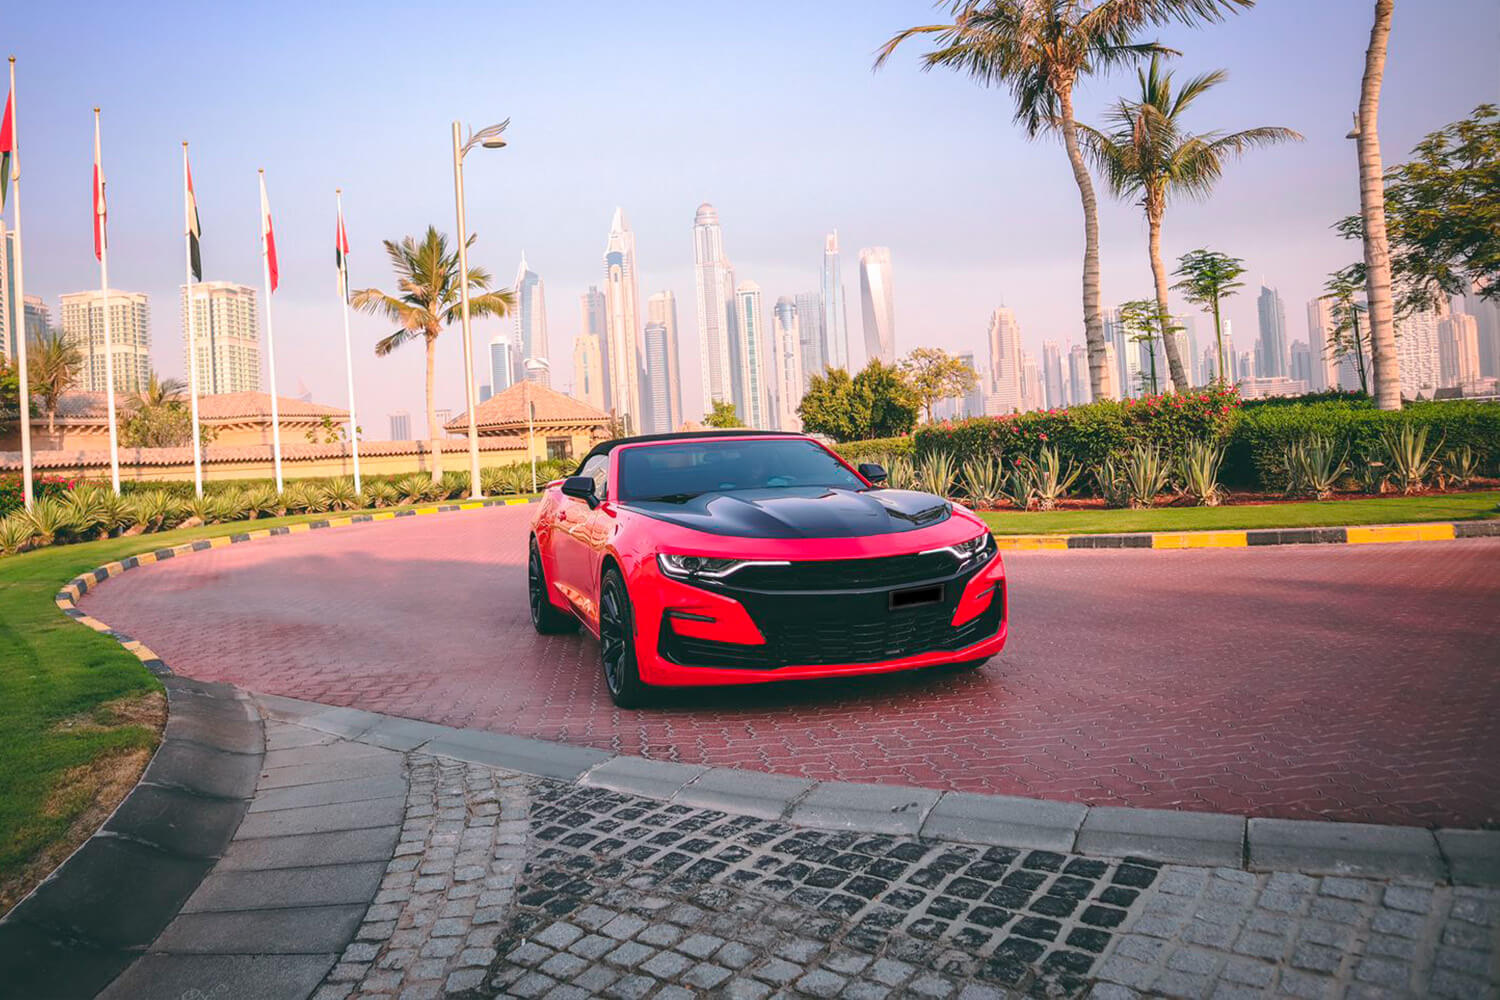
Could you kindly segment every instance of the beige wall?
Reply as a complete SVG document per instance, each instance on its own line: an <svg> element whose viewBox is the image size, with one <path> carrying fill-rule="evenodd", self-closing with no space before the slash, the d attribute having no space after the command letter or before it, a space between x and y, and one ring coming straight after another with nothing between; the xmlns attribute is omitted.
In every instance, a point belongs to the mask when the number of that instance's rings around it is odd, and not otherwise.
<svg viewBox="0 0 1500 1000"><path fill-rule="evenodd" d="M135 462L132 450L121 449L120 477L126 481L193 481L192 461L177 463ZM399 475L429 471L430 457L424 452L394 455L360 455L361 475ZM286 480L353 475L352 460L346 456L312 459L283 458L283 476ZM224 481L274 478L274 465L269 457L265 459L205 463L204 468L205 481ZM91 461L72 466L38 469L36 474L71 478L108 479L110 467ZM525 460L521 453L513 451L481 452L481 467L509 465ZM444 452L442 468L446 471L468 471L467 455L462 452Z"/></svg>

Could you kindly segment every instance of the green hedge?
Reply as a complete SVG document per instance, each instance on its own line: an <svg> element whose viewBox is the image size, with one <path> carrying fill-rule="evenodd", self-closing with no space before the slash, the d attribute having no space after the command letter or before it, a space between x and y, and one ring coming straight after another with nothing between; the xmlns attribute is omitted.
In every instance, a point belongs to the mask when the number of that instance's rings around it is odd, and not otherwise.
<svg viewBox="0 0 1500 1000"><path fill-rule="evenodd" d="M913 453L913 436L901 436L840 443L832 445L833 449L846 460L854 463L898 455L908 456Z"/></svg>

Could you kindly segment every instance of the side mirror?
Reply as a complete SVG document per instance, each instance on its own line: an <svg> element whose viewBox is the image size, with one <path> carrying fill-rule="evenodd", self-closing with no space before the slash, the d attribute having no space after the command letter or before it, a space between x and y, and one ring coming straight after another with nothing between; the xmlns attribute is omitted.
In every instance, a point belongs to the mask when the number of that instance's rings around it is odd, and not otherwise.
<svg viewBox="0 0 1500 1000"><path fill-rule="evenodd" d="M585 501L591 509L597 506L600 501L595 492L595 480L588 476L572 476L563 480L561 490L564 495Z"/></svg>
<svg viewBox="0 0 1500 1000"><path fill-rule="evenodd" d="M877 463L861 463L858 467L859 474L873 485L882 485L888 480L888 474L885 468Z"/></svg>

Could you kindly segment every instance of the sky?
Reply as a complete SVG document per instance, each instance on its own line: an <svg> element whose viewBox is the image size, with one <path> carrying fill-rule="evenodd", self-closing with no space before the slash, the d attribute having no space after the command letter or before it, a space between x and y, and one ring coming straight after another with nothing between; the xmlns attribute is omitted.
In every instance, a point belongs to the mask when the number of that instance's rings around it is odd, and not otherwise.
<svg viewBox="0 0 1500 1000"><path fill-rule="evenodd" d="M1060 140L1028 141L1013 123L1009 96L945 70L920 71L918 41L874 73L873 54L898 29L942 19L921 0L831 0L742 4L631 2L425 4L359 3L24 3L6 11L4 44L16 56L27 292L47 298L99 285L89 226L93 106L100 105L109 196L111 286L151 295L153 362L163 374L185 374L178 291L183 278L181 141L189 140L203 234L204 278L261 286L256 168L265 168L280 257L280 288L272 300L280 393L305 385L318 402L345 404L342 331L333 260L334 188L343 188L354 288L394 285L380 243L435 226L455 232L450 121L480 127L510 116L507 149L473 151L465 161L468 225L479 238L469 258L509 286L522 251L545 282L555 386L569 388L581 292L601 281L604 244L614 207L622 206L636 233L641 302L660 289L677 294L685 411L701 413L691 227L699 203L715 204L737 278L759 282L767 300L818 288L824 233L839 229L853 361L864 360L856 254L865 245L892 248L897 353L928 345L984 356L988 314L1002 304L1015 310L1029 351L1050 339L1081 344L1082 211ZM1303 133L1304 143L1255 151L1229 169L1210 200L1172 205L1163 232L1167 258L1207 245L1245 259L1247 288L1227 308L1238 350L1251 349L1256 332L1255 293L1262 280L1284 296L1290 339L1306 339L1305 303L1360 252L1330 227L1358 207L1357 160L1349 140L1373 6L1370 0L1266 0L1221 24L1149 33L1182 53L1172 64L1181 77L1223 67L1229 80L1195 105L1188 125L1199 132L1279 124ZM1411 0L1397 5L1380 124L1386 163L1398 163L1424 134L1500 98L1500 5L1493 0ZM358 314L352 321L359 414L365 438L385 438L389 411L424 409L421 346L376 359L372 346L390 327ZM1105 306L1153 294L1141 210L1100 195ZM456 326L439 340L437 406L463 411L462 342ZM1136 84L1129 71L1087 81L1078 95L1078 117L1089 123ZM476 352L510 326L506 319L475 321Z"/></svg>

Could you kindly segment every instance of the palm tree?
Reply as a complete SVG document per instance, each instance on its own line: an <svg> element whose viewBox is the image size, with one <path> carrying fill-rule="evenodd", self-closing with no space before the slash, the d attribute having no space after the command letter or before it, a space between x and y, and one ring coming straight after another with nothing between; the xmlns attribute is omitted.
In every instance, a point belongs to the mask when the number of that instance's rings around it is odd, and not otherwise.
<svg viewBox="0 0 1500 1000"><path fill-rule="evenodd" d="M186 382L179 378L173 377L162 379L156 371L150 371L146 387L133 393L133 401L136 409L152 409L181 404L187 388Z"/></svg>
<svg viewBox="0 0 1500 1000"><path fill-rule="evenodd" d="M1220 308L1221 300L1230 296L1244 286L1237 279L1245 273L1244 261L1213 250L1199 248L1180 257L1175 274L1182 279L1172 287L1183 293L1187 302L1211 308L1213 314L1218 358L1218 382L1227 385L1226 356Z"/></svg>
<svg viewBox="0 0 1500 1000"><path fill-rule="evenodd" d="M1368 384L1365 361L1365 340L1360 327L1360 314L1367 308L1355 297L1368 286L1361 265L1355 264L1331 274L1325 286L1325 294L1319 298L1331 301L1334 324L1327 350L1331 358L1342 358L1350 353L1354 354L1361 391L1368 393Z"/></svg>
<svg viewBox="0 0 1500 1000"><path fill-rule="evenodd" d="M1106 371L1104 332L1101 308L1097 200L1079 140L1073 105L1073 88L1082 78L1156 53L1175 54L1158 43L1134 41L1137 32L1172 21L1190 25L1219 20L1234 10L1253 6L1254 0L938 0L937 6L948 9L954 22L909 28L893 36L880 50L875 65L878 70L902 42L919 35L936 35L936 46L922 57L923 68L948 67L965 73L983 85L1006 85L1015 102L1015 117L1030 138L1055 130L1060 131L1083 206L1085 242L1082 294L1091 386L1095 398L1102 398Z"/></svg>
<svg viewBox="0 0 1500 1000"><path fill-rule="evenodd" d="M1194 77L1174 94L1172 72L1162 69L1160 55L1153 55L1149 67L1138 71L1140 95L1136 101L1121 100L1105 115L1111 129L1108 133L1082 126L1085 144L1116 197L1138 197L1147 217L1149 235L1148 246L1162 331L1170 327L1167 273L1161 255L1162 222L1169 199L1175 196L1205 199L1221 176L1227 158L1241 156L1250 149L1303 138L1297 132L1281 127L1259 127L1228 134L1213 132L1196 135L1183 129L1182 117L1195 100L1227 78L1222 69ZM1190 387L1175 336L1165 336L1164 346L1172 383L1180 392Z"/></svg>
<svg viewBox="0 0 1500 1000"><path fill-rule="evenodd" d="M48 436L55 435L55 420L60 397L75 387L82 369L83 359L81 351L58 330L47 330L31 338L28 348L28 380L32 391L40 398L48 416Z"/></svg>
<svg viewBox="0 0 1500 1000"><path fill-rule="evenodd" d="M371 287L354 293L351 302L360 311L381 315L397 324L397 330L375 343L375 354L384 357L400 346L419 337L426 341L426 414L430 438L431 476L435 482L441 478L441 457L437 438L434 401L435 345L444 328L461 319L460 280L457 250L449 250L446 236L430 225L420 243L410 235L399 242L382 241L397 277L398 296ZM471 266L468 270L471 316L505 316L514 305L514 294L509 290L489 292L492 279L485 269ZM467 246L472 246L476 237L470 235Z"/></svg>
<svg viewBox="0 0 1500 1000"><path fill-rule="evenodd" d="M1390 254L1385 209L1383 168L1378 131L1378 113L1394 4L1394 0L1375 0L1373 25L1367 50L1357 122L1351 137L1357 140L1364 236L1363 240L1370 328L1369 332L1376 404L1381 409L1401 409L1399 361L1396 352Z"/></svg>
<svg viewBox="0 0 1500 1000"><path fill-rule="evenodd" d="M132 393L129 406L130 413L121 426L121 443L127 447L149 448L154 447L178 447L191 441L191 424L184 397L187 386L183 380L176 378L162 378L152 370L144 388Z"/></svg>

